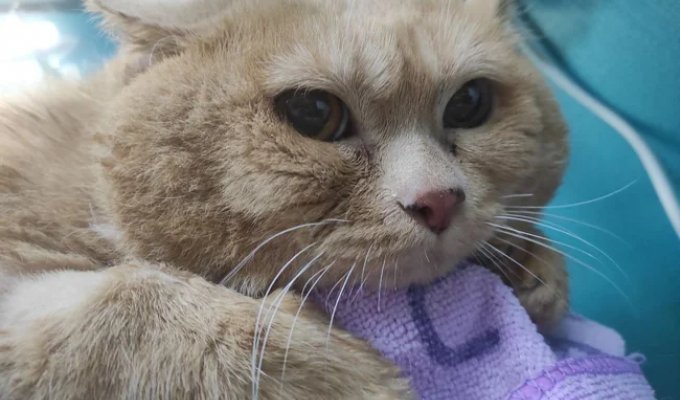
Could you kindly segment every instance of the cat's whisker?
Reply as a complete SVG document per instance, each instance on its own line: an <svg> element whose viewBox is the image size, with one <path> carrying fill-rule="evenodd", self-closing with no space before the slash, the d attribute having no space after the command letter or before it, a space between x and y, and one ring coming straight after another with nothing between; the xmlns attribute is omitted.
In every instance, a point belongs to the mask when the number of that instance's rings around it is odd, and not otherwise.
<svg viewBox="0 0 680 400"><path fill-rule="evenodd" d="M503 256L509 260L514 264L520 267L520 268L528 273L535 279L543 285L548 286L546 282L527 268L521 263L516 260L515 259L493 245L489 243L487 243L490 249L494 251L498 254Z"/></svg>
<svg viewBox="0 0 680 400"><path fill-rule="evenodd" d="M516 278L519 279L520 277L516 271L515 273L515 270L504 265L503 261L492 251L488 250L489 254L500 264L500 266L507 270L508 272ZM489 242L487 245L488 248L488 244L491 244Z"/></svg>
<svg viewBox="0 0 680 400"><path fill-rule="evenodd" d="M316 227L332 223L347 223L347 220L333 219L328 219L318 222L302 224L286 229L275 234L264 240L258 245L240 262L220 281L220 285L225 285L237 274L241 271L247 263L253 259L257 252L258 252L265 246L274 240L286 234L302 229Z"/></svg>
<svg viewBox="0 0 680 400"><path fill-rule="evenodd" d="M347 271L346 276L343 283L336 300L330 317L329 324L326 341L326 345L328 346L330 338L330 335L332 330L336 312L340 302L345 288L357 264L353 264L352 268Z"/></svg>
<svg viewBox="0 0 680 400"><path fill-rule="evenodd" d="M505 244L513 248L523 252L529 255L542 262L546 265L549 266L551 265L549 261L545 260L545 258L539 256L535 253L528 250L521 246L516 244L511 241L497 236L495 239L500 241Z"/></svg>
<svg viewBox="0 0 680 400"><path fill-rule="evenodd" d="M500 197L504 199L521 198L527 198L532 197L535 195L532 193L527 193L525 194L514 194L502 196Z"/></svg>
<svg viewBox="0 0 680 400"><path fill-rule="evenodd" d="M313 239L316 240L320 237L324 237L330 231L328 230L334 229L328 224L324 224L313 228L310 234ZM326 218L321 221L330 221L343 224L348 224L351 222L349 219L339 218Z"/></svg>
<svg viewBox="0 0 680 400"><path fill-rule="evenodd" d="M589 252L568 243L561 241L547 238L543 236L523 231L519 231L527 236L553 243L558 244L564 247L578 252L598 262L598 263L602 263L602 261L594 255ZM499 216L501 220L508 221L518 221L525 222L538 225L541 221L532 221L524 219L520 219L511 217Z"/></svg>
<svg viewBox="0 0 680 400"><path fill-rule="evenodd" d="M362 268L361 275L361 281L360 285L358 289L359 293L363 290L366 280L367 278L368 280L368 275L365 275L366 268L372 249L375 244L375 242L373 242L369 247L366 254ZM366 276L365 278L363 277Z"/></svg>
<svg viewBox="0 0 680 400"><path fill-rule="evenodd" d="M510 246L527 254L532 256L546 265L550 267L551 265L548 261L534 253L508 240L498 237L496 237L496 239ZM558 293L561 298L565 298L562 294L558 292Z"/></svg>
<svg viewBox="0 0 680 400"><path fill-rule="evenodd" d="M259 387L259 380L262 369L263 360L268 340L275 317L286 295L297 280L314 265L315 262L325 254L321 252L299 270L296 274L281 291L268 310L267 315L269 318L267 325L266 331L260 351L259 360L257 368L259 372L257 381Z"/></svg>
<svg viewBox="0 0 680 400"><path fill-rule="evenodd" d="M257 358L257 350L259 347L260 333L262 314L267 298L277 281L292 263L301 255L316 245L316 243L312 243L301 250L292 257L281 267L276 275L272 280L261 300L256 319L253 341L253 347L251 355L251 376L253 384L252 393L254 399L258 398L259 388L259 381L258 379L259 375L257 371L258 364L256 364Z"/></svg>
<svg viewBox="0 0 680 400"><path fill-rule="evenodd" d="M339 286L342 282L345 275L344 274L340 276L336 282L330 289L327 293L326 296L328 300L332 297L333 293ZM355 268L356 264L356 258L355 260L350 268L352 270Z"/></svg>
<svg viewBox="0 0 680 400"><path fill-rule="evenodd" d="M604 257L617 268L620 273L630 282L630 278L626 271L607 253L600 248L596 246L592 243L586 240L572 231L554 223L552 223L545 221L537 221L536 224L552 230L563 234L576 240L584 244L593 249Z"/></svg>
<svg viewBox="0 0 680 400"><path fill-rule="evenodd" d="M547 229L563 234L576 240L595 250L597 252L606 258L611 264L615 266L620 273L628 280L630 280L629 276L614 259L601 249L590 242L570 231L553 224L533 218L529 218L521 216L515 216L512 214L508 214L499 216L500 218L522 222L528 222ZM579 248L557 240L553 240L551 241L562 246L568 248L578 251L583 254L600 262L601 262L597 257ZM539 237L541 236L535 235L533 235Z"/></svg>
<svg viewBox="0 0 680 400"><path fill-rule="evenodd" d="M483 244L486 252L491 259L494 264L498 266L502 271L503 269L506 273L508 272L515 276L515 278L519 278L519 275L511 268L507 268L504 264L503 266L503 262L493 251L489 250L489 243L485 241ZM507 275L506 276L507 278L511 278Z"/></svg>
<svg viewBox="0 0 680 400"><path fill-rule="evenodd" d="M500 219L504 222L511 221L521 222L525 222L534 225L566 234L566 232L562 231L558 228L551 226L546 225L546 224L539 220L534 220L528 219L521 217L514 217L509 214L497 216L497 219ZM591 253L578 247L577 247L565 242L547 238L543 236L522 231L527 235L536 238L540 240L545 240L579 252L596 261L601 262L601 260Z"/></svg>
<svg viewBox="0 0 680 400"><path fill-rule="evenodd" d="M496 261L491 257L491 253L486 250L485 248L486 242L482 242L480 246L477 247L477 250L493 264L493 266L501 272L510 283L511 281L509 276L501 264L496 263ZM476 256L475 257L479 263L480 262L479 258L480 257Z"/></svg>
<svg viewBox="0 0 680 400"><path fill-rule="evenodd" d="M579 259L556 248L545 243L527 236L527 233L508 226L504 226L491 223L487 223L501 233L536 244L559 254L586 268L600 277L610 284L632 307L632 303L629 297L625 293L613 280L603 273L590 265L585 263Z"/></svg>
<svg viewBox="0 0 680 400"><path fill-rule="evenodd" d="M523 210L516 210L512 213L517 214L523 216L532 216L538 219L543 216L547 217L551 219L557 219L569 222L594 229L606 234L620 241L625 244L630 245L627 241L620 236L608 230L596 225L588 223L587 222L572 218L552 213L547 213L539 211Z"/></svg>
<svg viewBox="0 0 680 400"><path fill-rule="evenodd" d="M482 250L480 246L484 243L478 243L476 247L475 246L475 251L472 256L476 262L480 265L485 265L486 258L488 258L488 257Z"/></svg>
<svg viewBox="0 0 680 400"><path fill-rule="evenodd" d="M573 208L581 206L587 205L601 201L607 199L616 195L628 189L632 186L637 183L637 179L621 188L604 195L588 200L578 202L574 203L561 205L539 206L509 206L505 209L512 210L516 210L539 209L543 210L550 209L558 209Z"/></svg>
<svg viewBox="0 0 680 400"><path fill-rule="evenodd" d="M383 263L381 269L379 280L378 291L377 296L378 306L378 310L380 313L381 307L381 296L382 290L383 280L385 269L387 258L387 256L384 256Z"/></svg>
<svg viewBox="0 0 680 400"><path fill-rule="evenodd" d="M332 268L336 261L332 262L315 273L307 280L301 291L302 298L293 320L289 333L285 349L284 357L281 376L281 382L283 383L285 377L285 373L290 346L294 332L295 327L300 314L310 294L313 292L317 285L326 273ZM314 280L311 286L308 290L307 287L312 280Z"/></svg>
<svg viewBox="0 0 680 400"><path fill-rule="evenodd" d="M399 257L396 258L393 270L394 273L393 278L393 287L395 291L397 288L397 279L399 267L400 267L399 262Z"/></svg>

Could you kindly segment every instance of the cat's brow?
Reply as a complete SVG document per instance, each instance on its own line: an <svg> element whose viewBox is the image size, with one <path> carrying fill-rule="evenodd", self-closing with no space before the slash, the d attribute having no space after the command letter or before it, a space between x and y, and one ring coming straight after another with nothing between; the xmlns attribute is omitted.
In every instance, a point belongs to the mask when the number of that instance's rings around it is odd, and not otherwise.
<svg viewBox="0 0 680 400"><path fill-rule="evenodd" d="M380 44L366 39L360 40L349 34L338 34L327 40L321 40L317 43L305 46L296 46L290 51L274 58L269 66L266 81L266 88L274 92L293 87L307 87L328 90L340 94L360 90L365 94L370 93L377 97L385 97L395 90L401 79L403 59L397 48L396 41L392 42L388 40Z"/></svg>

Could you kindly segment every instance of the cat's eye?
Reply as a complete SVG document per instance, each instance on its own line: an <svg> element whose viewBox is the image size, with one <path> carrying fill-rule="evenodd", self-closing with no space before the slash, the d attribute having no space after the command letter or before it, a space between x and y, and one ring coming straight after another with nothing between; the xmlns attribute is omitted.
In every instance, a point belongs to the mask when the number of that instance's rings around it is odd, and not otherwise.
<svg viewBox="0 0 680 400"><path fill-rule="evenodd" d="M469 129L481 126L488 121L491 115L493 107L494 99L493 84L487 79L476 79L468 82L461 87L452 97L449 101L445 109L443 117L444 127L450 129Z"/></svg>
<svg viewBox="0 0 680 400"><path fill-rule="evenodd" d="M277 110L282 117L286 120L302 135L319 140L331 142L340 140L348 136L350 128L350 117L348 108L339 98L327 92L319 90L291 90L283 93L277 97L275 101Z"/></svg>

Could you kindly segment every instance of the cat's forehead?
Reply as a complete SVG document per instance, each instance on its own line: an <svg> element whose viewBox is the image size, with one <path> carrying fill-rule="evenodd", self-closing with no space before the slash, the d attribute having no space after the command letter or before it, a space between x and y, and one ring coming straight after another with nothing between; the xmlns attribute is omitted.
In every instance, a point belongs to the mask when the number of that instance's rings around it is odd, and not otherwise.
<svg viewBox="0 0 680 400"><path fill-rule="evenodd" d="M512 51L512 43L501 18L488 0L461 0L365 1L347 0L330 6L327 1L318 1L307 17L296 16L289 44L274 52L268 66L266 84L273 92L282 88L307 86L338 91L355 90L369 91L377 96L392 94L405 79L421 81L420 86L429 88L458 83L479 74L503 80L498 71L503 70L503 57Z"/></svg>

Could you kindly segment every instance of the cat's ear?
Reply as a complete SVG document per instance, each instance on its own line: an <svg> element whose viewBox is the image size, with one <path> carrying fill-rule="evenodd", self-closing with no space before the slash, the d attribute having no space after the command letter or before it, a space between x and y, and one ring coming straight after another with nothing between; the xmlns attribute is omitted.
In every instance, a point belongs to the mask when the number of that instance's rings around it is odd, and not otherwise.
<svg viewBox="0 0 680 400"><path fill-rule="evenodd" d="M150 49L156 45L164 48L154 50L171 50L173 46L178 46L183 37L205 29L210 23L224 13L227 7L233 0L85 0L87 10L102 16L105 28L118 37L123 45L132 45L139 49Z"/></svg>
<svg viewBox="0 0 680 400"><path fill-rule="evenodd" d="M85 5L89 11L101 16L104 28L116 37L123 49L134 56L127 60L126 79L145 70L151 65L169 56L175 55L181 52L188 38L207 31L213 22L223 16L232 0L85 0Z"/></svg>

